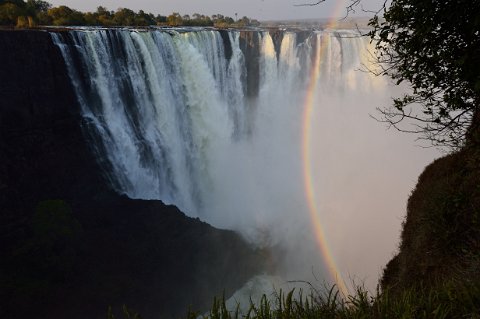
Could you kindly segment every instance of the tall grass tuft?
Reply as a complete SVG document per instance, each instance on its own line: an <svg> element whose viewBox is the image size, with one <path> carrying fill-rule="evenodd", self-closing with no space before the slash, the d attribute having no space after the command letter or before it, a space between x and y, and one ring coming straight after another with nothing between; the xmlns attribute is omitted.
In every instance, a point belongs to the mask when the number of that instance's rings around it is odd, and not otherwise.
<svg viewBox="0 0 480 319"><path fill-rule="evenodd" d="M314 290L306 297L301 290L296 293L294 289L287 293L281 291L277 293L272 301L265 295L256 303L250 300L250 309L245 313L241 313L238 306L232 311L227 309L225 299L215 299L210 312L202 316L189 316L188 319L198 318L209 319L341 319L383 318L400 319L416 318L421 319L465 318L480 319L480 282L464 284L452 283L448 282L433 288L428 288L420 286L406 290L401 293L392 294L387 291L377 291L373 296L363 287L358 285L353 294L342 298L336 286L322 293Z"/></svg>

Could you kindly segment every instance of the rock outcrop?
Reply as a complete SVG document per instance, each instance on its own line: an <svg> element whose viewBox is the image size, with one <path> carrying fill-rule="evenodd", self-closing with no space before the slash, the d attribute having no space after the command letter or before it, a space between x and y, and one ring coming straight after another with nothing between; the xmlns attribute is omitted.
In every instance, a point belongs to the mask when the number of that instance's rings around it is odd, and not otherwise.
<svg viewBox="0 0 480 319"><path fill-rule="evenodd" d="M386 266L381 282L383 288L395 293L414 287L434 287L445 282L456 284L480 284L480 166L479 119L476 115L468 135L466 145L462 150L438 159L428 166L420 176L416 187L408 201L407 214L403 227L399 252Z"/></svg>
<svg viewBox="0 0 480 319"><path fill-rule="evenodd" d="M259 80L260 76L259 63L260 56L259 47L259 33L254 31L240 31L240 47L245 56L246 66L245 74L246 78L245 81L246 85L244 89L247 97L252 99L257 97L259 92Z"/></svg>

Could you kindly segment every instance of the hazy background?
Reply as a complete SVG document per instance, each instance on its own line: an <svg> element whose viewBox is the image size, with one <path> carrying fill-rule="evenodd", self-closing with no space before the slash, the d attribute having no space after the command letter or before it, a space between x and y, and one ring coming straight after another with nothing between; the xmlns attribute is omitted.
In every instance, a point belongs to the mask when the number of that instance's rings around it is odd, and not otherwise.
<svg viewBox="0 0 480 319"><path fill-rule="evenodd" d="M115 10L119 8L129 8L136 11L142 10L156 14L168 15L173 12L177 12L181 14L190 14L197 13L209 15L216 14L220 14L232 17L237 13L239 18L245 16L261 20L308 19L335 17L341 16L345 10L336 10L336 8L344 8L351 0L327 0L323 3L317 6L309 6L297 7L296 4L316 2L305 0L206 0L199 1L185 0L139 0L135 1L123 0L50 0L49 2L55 6L64 5L82 11L95 11L98 6L103 6L110 10ZM362 0L362 6L368 10L377 10L383 4L384 0ZM364 12L362 12L359 6L357 15L368 15Z"/></svg>

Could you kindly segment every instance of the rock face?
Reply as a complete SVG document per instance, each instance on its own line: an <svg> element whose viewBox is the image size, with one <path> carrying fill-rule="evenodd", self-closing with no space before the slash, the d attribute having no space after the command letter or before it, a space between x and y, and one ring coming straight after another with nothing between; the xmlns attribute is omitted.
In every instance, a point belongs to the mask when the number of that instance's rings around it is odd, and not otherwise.
<svg viewBox="0 0 480 319"><path fill-rule="evenodd" d="M139 312L145 318L179 316L185 314L188 308L203 310L210 305L213 296L231 293L262 268L259 253L253 250L234 232L216 229L196 219L188 218L176 208L157 201L132 200L111 191L82 131L83 119L60 52L53 44L49 34L43 31L0 31L0 301L0 316L7 318L104 318L109 304L117 310L123 303Z"/></svg>
<svg viewBox="0 0 480 319"><path fill-rule="evenodd" d="M1 157L0 179L1 183L0 202L3 207L33 205L40 200L49 197L71 199L75 196L92 196L98 191L94 188L102 185L97 166L83 139L81 131L81 121L75 96L66 73L61 55L51 42L50 35L45 32L5 32L0 32L0 57L2 62L0 66L0 75L2 82L0 89L0 136ZM4 218L5 209L1 217Z"/></svg>
<svg viewBox="0 0 480 319"><path fill-rule="evenodd" d="M258 32L246 31L240 31L240 47L245 56L246 66L245 95L249 98L253 98L258 96L259 90L259 59L260 55L259 48L259 36Z"/></svg>
<svg viewBox="0 0 480 319"><path fill-rule="evenodd" d="M457 284L472 283L480 284L480 166L479 119L477 115L467 137L467 145L460 151L436 160L426 168L419 178L418 183L408 202L407 215L403 227L399 252L386 266L381 282L383 289L389 289L394 293L420 285L424 287L433 287L447 281Z"/></svg>

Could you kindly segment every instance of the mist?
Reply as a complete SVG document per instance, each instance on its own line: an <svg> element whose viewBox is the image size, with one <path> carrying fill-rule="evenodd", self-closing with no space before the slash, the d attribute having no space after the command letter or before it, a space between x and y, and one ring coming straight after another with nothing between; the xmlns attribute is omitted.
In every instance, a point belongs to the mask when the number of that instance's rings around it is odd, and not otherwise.
<svg viewBox="0 0 480 319"><path fill-rule="evenodd" d="M389 106L393 95L400 94L403 89L360 69L369 64L369 42L350 31L313 32L303 41L293 32L285 32L278 49L269 32L259 32L254 46L259 58L252 62L241 49L241 33L234 31L228 33L232 49L231 57L227 60L223 40L218 31L202 31L181 33L97 30L88 32L76 31L75 40L92 82L84 84L75 75L75 67L60 37L54 39L62 50L82 105L84 116L89 118L91 134L95 136L98 155L110 162L109 178L118 191L132 198L157 199L177 206L189 216L199 218L216 227L236 230L253 245L270 251L270 272L282 281L301 280L330 285L339 274L348 283L364 283L369 290L375 289L382 268L395 252L407 200L420 172L439 152L415 146L414 136L393 132L371 118L377 107ZM312 168L306 169L303 148L306 120L311 124L310 149ZM258 92L248 92L245 77L252 66L258 68ZM307 170L311 177L317 212L310 212L305 179ZM314 229L311 214L317 214L324 232L325 242L318 242ZM336 265L335 274L326 264L330 254ZM124 50L125 59L118 59L108 53ZM86 84L93 93L87 96L80 88ZM305 120L305 109L312 107L312 116ZM123 90L129 87L136 88L128 94ZM103 40L116 36L116 42Z"/></svg>
<svg viewBox="0 0 480 319"><path fill-rule="evenodd" d="M403 218L406 214L406 203L419 175L425 166L439 155L439 151L417 142L415 136L387 129L387 125L372 118L381 116L376 108L389 107L393 97L405 92L406 88L395 86L387 80L361 71L368 67L371 46L364 39L355 41L356 47L342 54L332 38L329 55L323 55L321 74L315 86L311 138L314 189L322 225L324 229L328 247L346 284L364 284L369 290L374 291L384 266L396 252ZM255 102L251 137L226 146L214 160L212 170L215 187L208 198L204 218L217 227L235 229L256 245L274 247L278 274L286 281L305 280L321 285L335 283L325 267L325 256L321 254L313 229L306 196L302 142L303 117L307 92L304 85L310 81L309 74L301 73L300 60L291 57L283 46L276 77L265 78L260 85L259 98ZM288 74L282 74L282 63L288 64ZM342 59L348 61L341 65L342 55L359 54ZM291 75L292 69L298 67L297 74ZM345 51L348 47L346 41L342 44Z"/></svg>

